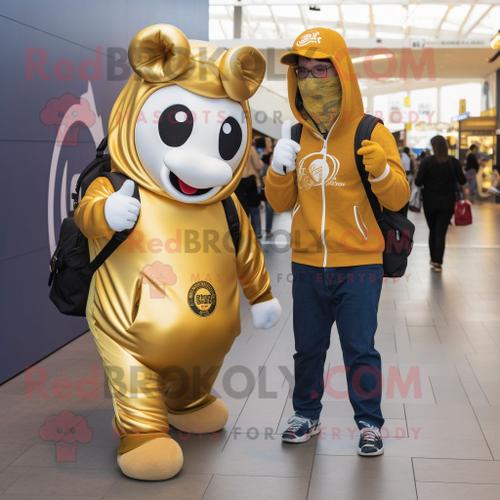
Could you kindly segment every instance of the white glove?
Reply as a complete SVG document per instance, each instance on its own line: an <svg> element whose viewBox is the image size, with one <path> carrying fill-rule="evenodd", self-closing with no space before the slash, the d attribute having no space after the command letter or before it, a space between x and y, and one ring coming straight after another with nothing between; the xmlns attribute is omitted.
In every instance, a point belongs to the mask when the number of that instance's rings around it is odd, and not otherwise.
<svg viewBox="0 0 500 500"><path fill-rule="evenodd" d="M120 189L108 197L105 203L104 210L105 219L109 227L114 231L120 231L132 228L137 220L140 210L141 205L139 201L133 197L135 185L133 181L129 179L125 181Z"/></svg>
<svg viewBox="0 0 500 500"><path fill-rule="evenodd" d="M296 157L301 148L299 143L296 142L291 139L291 132L292 124L289 119L282 124L281 137L274 148L271 167L273 171L280 175L284 175L288 172L294 171L296 167Z"/></svg>
<svg viewBox="0 0 500 500"><path fill-rule="evenodd" d="M258 329L268 329L274 326L280 318L281 314L281 306L279 302L275 297L273 299L255 304L251 306L252 319L254 327Z"/></svg>

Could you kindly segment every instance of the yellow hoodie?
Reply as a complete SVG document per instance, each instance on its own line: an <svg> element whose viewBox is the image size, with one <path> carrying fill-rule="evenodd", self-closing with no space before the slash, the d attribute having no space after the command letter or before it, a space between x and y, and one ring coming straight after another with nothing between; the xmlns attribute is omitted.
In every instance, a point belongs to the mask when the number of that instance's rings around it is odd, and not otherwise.
<svg viewBox="0 0 500 500"><path fill-rule="evenodd" d="M356 75L344 39L333 30L322 28L312 28L302 33L295 41L291 51L284 55L281 61L290 65L287 75L289 100L294 116L303 126L300 143L301 147L296 160L296 171L281 176L269 168L266 178L266 195L272 207L278 212L292 210L292 261L318 267L338 267L382 263L384 240L367 199L355 162L354 140L356 129L364 113L362 100ZM297 81L294 67L298 54L313 59L330 59L340 77L342 89L342 99L339 116L326 136L322 136L302 115L300 95L297 90ZM390 131L381 124L377 124L370 139L383 147L387 157L387 166L383 174L376 178L369 177L372 188L382 206L395 211L401 209L409 199L410 190L395 141Z"/></svg>

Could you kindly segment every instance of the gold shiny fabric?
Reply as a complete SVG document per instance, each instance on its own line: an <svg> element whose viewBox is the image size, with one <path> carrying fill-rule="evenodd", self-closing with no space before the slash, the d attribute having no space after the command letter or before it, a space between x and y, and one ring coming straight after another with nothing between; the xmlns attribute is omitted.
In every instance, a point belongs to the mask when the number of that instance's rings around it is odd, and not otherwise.
<svg viewBox="0 0 500 500"><path fill-rule="evenodd" d="M165 74L175 74L171 68L165 69L166 63L157 64L157 60L148 52L148 60L155 62L154 71L146 73L143 62L139 68L139 74L133 73L119 95L110 114L108 140L114 170L124 173L142 186L162 196L169 197L155 182L142 167L134 143L135 127L139 112L146 99L158 89L170 85L177 85L198 95L210 98L230 98L241 103L248 125L246 150L243 158L233 175L232 181L211 198L201 203L210 204L228 197L235 189L239 182L250 149L252 137L251 116L247 99L256 91L265 74L265 61L259 51L250 47L240 47L222 51L206 42L194 41L186 48L187 40L182 42L180 49L184 56L189 49L189 66L176 77L169 80ZM162 41L172 29L179 30L169 25L154 25L139 32L130 44L129 53L133 68L135 59L144 60L144 44L156 40L162 35ZM153 84L140 76L144 74L147 78L154 79ZM171 44L176 40L171 35ZM229 71L232 66L235 72ZM178 33L177 39L182 39ZM169 46L169 51L174 50Z"/></svg>
<svg viewBox="0 0 500 500"><path fill-rule="evenodd" d="M228 93L221 81L222 75L213 61L198 60L199 52L189 53L188 75L180 57L181 71L154 56L156 39L170 53L174 54L176 44L186 45L182 36L174 30L157 25L146 33L140 32L130 45L132 65L137 72L132 75L115 102L110 118L108 142L114 170L125 174L139 185L141 209L137 225L127 240L105 262L93 276L87 306L87 319L104 364L113 400L117 426L122 438L121 453L134 448L152 436L168 433L167 412L182 413L196 411L211 403L214 398L210 392L224 358L240 331L239 282L250 304L271 299L270 278L265 268L263 255L247 217L236 197L232 194L238 213L241 231L239 251L236 256L221 200L231 195L239 181L250 147L251 121L247 99L255 90L263 75L259 57L254 58L257 69L249 69L249 60L256 55L245 48L240 74L242 105L248 121L248 133L246 151L230 182L211 199L199 204L183 204L170 198L143 169L134 144L135 123L142 104L151 93L164 85L179 85L195 93L209 97L228 97L238 92L232 88ZM75 212L76 223L89 240L91 259L99 252L113 234L104 217L104 205L113 188L107 179L100 177L92 183ZM199 70L205 64L214 71L209 85L199 81ZM134 51L145 42L150 51L139 57Z"/></svg>

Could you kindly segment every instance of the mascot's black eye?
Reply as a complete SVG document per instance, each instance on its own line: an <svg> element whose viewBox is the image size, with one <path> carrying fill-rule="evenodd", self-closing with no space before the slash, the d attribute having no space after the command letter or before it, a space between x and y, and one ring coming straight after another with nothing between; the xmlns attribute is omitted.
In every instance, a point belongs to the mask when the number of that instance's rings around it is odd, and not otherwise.
<svg viewBox="0 0 500 500"><path fill-rule="evenodd" d="M176 104L165 109L160 116L158 123L158 127L161 140L168 146L174 147L178 147L185 143L191 134L193 129L193 116L189 108L181 104Z"/></svg>
<svg viewBox="0 0 500 500"><path fill-rule="evenodd" d="M232 117L229 117L224 120L219 133L219 151L221 158L227 161L233 158L239 149L242 142L242 130L236 119Z"/></svg>

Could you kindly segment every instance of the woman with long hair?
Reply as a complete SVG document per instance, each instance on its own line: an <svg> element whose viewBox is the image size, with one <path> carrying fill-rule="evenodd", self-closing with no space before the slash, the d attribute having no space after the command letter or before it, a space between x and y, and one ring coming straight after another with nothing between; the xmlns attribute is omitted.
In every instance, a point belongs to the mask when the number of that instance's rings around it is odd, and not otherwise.
<svg viewBox="0 0 500 500"><path fill-rule="evenodd" d="M459 185L463 186L467 182L459 161L448 154L448 145L445 138L439 134L431 138L431 144L434 154L423 159L419 168L415 181L416 186L423 188L423 205L425 217L429 228L429 244L431 268L438 273L442 270L446 233L453 213Z"/></svg>

